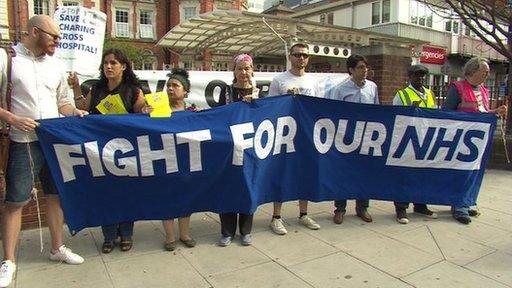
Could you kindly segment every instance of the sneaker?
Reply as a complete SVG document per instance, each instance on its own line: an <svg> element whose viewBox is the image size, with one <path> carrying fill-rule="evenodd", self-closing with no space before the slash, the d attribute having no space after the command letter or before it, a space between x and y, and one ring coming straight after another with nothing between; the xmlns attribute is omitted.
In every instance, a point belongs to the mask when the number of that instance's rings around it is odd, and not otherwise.
<svg viewBox="0 0 512 288"><path fill-rule="evenodd" d="M459 216L454 216L455 219L459 222L463 224L467 225L472 222L472 221L469 216L470 215L457 215Z"/></svg>
<svg viewBox="0 0 512 288"><path fill-rule="evenodd" d="M417 213L425 216L429 218L435 219L439 218L438 217L437 213L436 213L431 210L425 205L425 206L414 207L414 213Z"/></svg>
<svg viewBox="0 0 512 288"><path fill-rule="evenodd" d="M219 246L224 247L228 246L231 242L232 238L231 236L223 236L219 241Z"/></svg>
<svg viewBox="0 0 512 288"><path fill-rule="evenodd" d="M8 287L11 283L14 277L14 274L16 270L16 264L10 260L6 260L1 263L0 270L0 287Z"/></svg>
<svg viewBox="0 0 512 288"><path fill-rule="evenodd" d="M398 223L403 224L408 224L409 222L408 217L407 219L407 214L405 209L397 209L396 212L396 219Z"/></svg>
<svg viewBox="0 0 512 288"><path fill-rule="evenodd" d="M270 224L270 226L273 232L279 235L283 235L287 234L287 231L283 223L282 219L273 218Z"/></svg>
<svg viewBox="0 0 512 288"><path fill-rule="evenodd" d="M49 259L53 261L65 262L68 264L81 264L84 262L84 258L77 254L72 252L72 250L62 245L55 253L51 252L50 253Z"/></svg>
<svg viewBox="0 0 512 288"><path fill-rule="evenodd" d="M317 230L320 229L320 225L317 223L311 218L307 215L305 215L299 218L299 223L300 223L306 227L313 230Z"/></svg>
<svg viewBox="0 0 512 288"><path fill-rule="evenodd" d="M248 246L252 244L252 238L251 234L244 234L246 235L242 235L241 240L242 245L244 246Z"/></svg>

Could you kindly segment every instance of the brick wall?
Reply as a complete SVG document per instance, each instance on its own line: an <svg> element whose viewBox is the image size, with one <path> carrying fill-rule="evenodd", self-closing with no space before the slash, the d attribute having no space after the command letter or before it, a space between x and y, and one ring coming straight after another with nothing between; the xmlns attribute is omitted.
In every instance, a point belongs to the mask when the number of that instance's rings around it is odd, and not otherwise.
<svg viewBox="0 0 512 288"><path fill-rule="evenodd" d="M367 56L368 62L374 72L373 81L377 84L379 92L379 99L382 105L391 105L393 98L397 91L406 86L408 81L407 70L411 65L411 58L409 57L390 55L384 55L373 55Z"/></svg>

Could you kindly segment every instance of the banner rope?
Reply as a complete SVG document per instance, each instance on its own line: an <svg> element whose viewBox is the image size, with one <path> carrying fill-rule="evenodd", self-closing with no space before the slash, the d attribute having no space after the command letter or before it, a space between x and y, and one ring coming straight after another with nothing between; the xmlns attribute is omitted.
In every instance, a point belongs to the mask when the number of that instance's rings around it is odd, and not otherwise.
<svg viewBox="0 0 512 288"><path fill-rule="evenodd" d="M506 137L505 130L506 126L505 128L506 123L505 118L502 114L500 117L501 122L500 127L501 133L501 137L503 142L507 164L510 164L511 162L508 153Z"/></svg>
<svg viewBox="0 0 512 288"><path fill-rule="evenodd" d="M42 225L40 207L37 194L37 190L35 186L34 164L34 163L30 147L30 143L28 137L28 133L26 133L25 136L27 141L26 143L29 160L31 174L32 180L32 189L31 191L32 199L35 200L36 204L38 220L39 231L40 249L40 253L44 252L43 251L43 244Z"/></svg>

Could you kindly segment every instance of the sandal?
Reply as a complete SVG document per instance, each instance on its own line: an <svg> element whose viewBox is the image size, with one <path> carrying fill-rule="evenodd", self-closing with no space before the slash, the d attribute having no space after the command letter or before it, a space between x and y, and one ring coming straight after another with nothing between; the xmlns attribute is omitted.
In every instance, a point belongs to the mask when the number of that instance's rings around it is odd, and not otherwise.
<svg viewBox="0 0 512 288"><path fill-rule="evenodd" d="M191 238L187 240L184 240L180 238L180 242L181 242L187 247L192 248L196 246L196 242L195 240Z"/></svg>
<svg viewBox="0 0 512 288"><path fill-rule="evenodd" d="M112 241L105 241L102 246L102 253L107 254L111 252L114 248L114 242Z"/></svg>
<svg viewBox="0 0 512 288"><path fill-rule="evenodd" d="M133 241L130 239L121 239L120 246L120 250L124 252L128 251L132 248L133 244Z"/></svg>
<svg viewBox="0 0 512 288"><path fill-rule="evenodd" d="M167 251L174 251L176 249L177 245L176 241L172 241L170 242L165 242L164 245L164 249Z"/></svg>

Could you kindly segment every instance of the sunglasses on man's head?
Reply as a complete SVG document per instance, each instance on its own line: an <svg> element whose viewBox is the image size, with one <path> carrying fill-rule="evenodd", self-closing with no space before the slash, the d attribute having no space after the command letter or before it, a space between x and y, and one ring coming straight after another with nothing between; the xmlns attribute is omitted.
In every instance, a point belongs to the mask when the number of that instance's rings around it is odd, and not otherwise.
<svg viewBox="0 0 512 288"><path fill-rule="evenodd" d="M38 27L35 27L35 28L44 33L50 36L52 39L56 41L56 40L60 40L62 36L54 34L46 31Z"/></svg>
<svg viewBox="0 0 512 288"><path fill-rule="evenodd" d="M301 57L305 59L307 59L309 56L309 54L305 53L292 53L290 54L296 58L301 58Z"/></svg>

